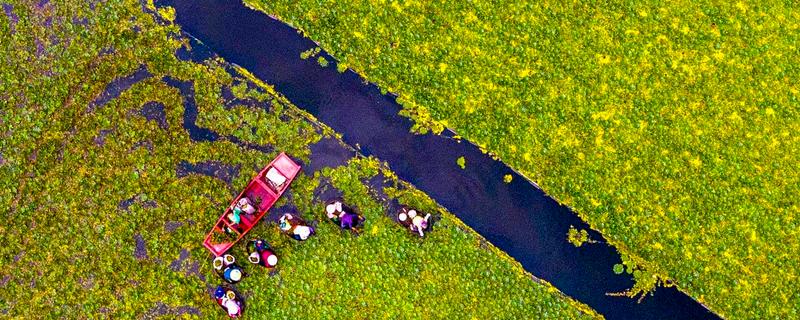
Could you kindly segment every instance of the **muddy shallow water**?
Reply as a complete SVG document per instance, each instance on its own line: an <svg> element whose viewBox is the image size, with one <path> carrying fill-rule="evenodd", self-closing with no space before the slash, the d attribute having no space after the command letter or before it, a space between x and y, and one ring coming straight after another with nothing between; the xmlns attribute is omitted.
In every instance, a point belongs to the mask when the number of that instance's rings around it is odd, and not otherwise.
<svg viewBox="0 0 800 320"><path fill-rule="evenodd" d="M185 31L198 39L211 50L228 61L244 67L266 82L271 84L291 101L343 135L343 141L352 146L358 146L361 153L375 156L388 163L400 178L409 182L428 194L492 243L512 256L536 277L549 281L567 295L587 304L610 319L700 319L717 317L687 295L674 288L661 288L638 304L634 299L611 297L605 293L624 291L633 285L630 275L615 275L611 266L622 261L615 248L603 243L586 245L577 248L565 241L569 227L588 228L587 224L568 208L559 204L532 183L502 163L484 154L472 143L452 139L454 133L415 135L410 133L412 122L398 114L400 107L393 96L381 94L378 87L366 83L354 72L337 73L334 62L326 68L320 67L314 59L302 60L299 53L316 46L311 40L305 38L288 25L245 7L237 1L207 0L156 1L176 7L177 22ZM215 133L191 127L194 122L191 113L183 118L193 138L215 140ZM467 169L458 168L455 160L462 156L466 157ZM514 176L511 183L504 183L502 177L507 174ZM602 235L590 230L592 239L602 240ZM322 56L331 61L335 60L322 51ZM322 150L330 146L317 146Z"/></svg>

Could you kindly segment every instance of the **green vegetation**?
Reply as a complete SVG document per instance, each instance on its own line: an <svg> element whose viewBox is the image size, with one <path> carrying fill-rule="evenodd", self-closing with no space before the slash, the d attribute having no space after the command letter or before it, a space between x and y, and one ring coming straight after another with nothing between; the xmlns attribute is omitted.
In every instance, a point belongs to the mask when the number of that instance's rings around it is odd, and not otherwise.
<svg viewBox="0 0 800 320"><path fill-rule="evenodd" d="M406 115L416 120L418 132L449 126L533 179L548 193L574 209L621 250L638 269L649 274L637 286L673 278L681 288L725 317L755 319L800 318L800 299L796 285L800 271L800 205L797 201L800 190L800 128L797 45L800 41L800 17L789 2L707 1L640 2L524 1L481 2L261 0L245 0L248 5L277 16L298 27L351 68L387 90L398 93Z"/></svg>
<svg viewBox="0 0 800 320"><path fill-rule="evenodd" d="M622 264L615 264L613 267L613 269L614 273L619 274L623 273L624 271L624 265Z"/></svg>
<svg viewBox="0 0 800 320"><path fill-rule="evenodd" d="M328 66L328 62L324 57L320 56L319 56L317 60L318 64L323 68Z"/></svg>
<svg viewBox="0 0 800 320"><path fill-rule="evenodd" d="M495 254L488 255L480 246L480 238L473 233L467 233L464 225L421 193L411 190L393 190L392 196L426 211L444 213L444 219L437 224L436 231L424 240L415 238L398 226L388 217L382 204L376 201L362 181L375 175L381 170L377 161L370 159L359 159L342 168L324 170L314 178L329 179L334 187L343 191L345 201L358 207L369 223L358 238L325 221L322 203L313 203L310 198L311 192L296 193L303 212L316 212L312 216L319 220L319 235L304 243L299 243L279 234L275 226L258 233L282 250L282 268L277 276L267 278L263 281L247 281L238 286L244 290L287 299L270 299L249 311L279 318L291 317L301 310L307 310L310 318L351 318L356 313L358 318L469 318L489 318L499 315L512 318L523 318L533 315L554 319L582 317L553 287L541 288L509 257L495 248L489 250ZM476 277L486 280L475 281Z"/></svg>
<svg viewBox="0 0 800 320"><path fill-rule="evenodd" d="M567 240L576 247L580 247L584 244L590 243L594 243L597 241L591 240L589 236L587 231L583 229L579 230L573 226L570 226L567 235Z"/></svg>
<svg viewBox="0 0 800 320"><path fill-rule="evenodd" d="M6 60L0 71L0 136L0 208L7 222L0 227L0 289L0 312L18 318L101 317L117 318L154 317L170 318L200 312L203 319L222 314L206 290L221 282L211 269L210 254L199 244L232 196L244 187L254 173L283 150L307 163L310 153L308 145L335 134L309 117L244 70L234 77L224 70L225 62L213 57L200 64L175 59L175 50L189 46L175 25L157 23L151 15L143 12L139 1L108 1L92 9L87 1L53 1L38 7L38 1L11 2L17 22L0 15L0 53ZM391 196L444 217L425 240L418 239L392 221L362 181L381 172L389 179L397 179L374 159L356 159L344 167L323 170L312 177L300 175L292 185L293 202L306 217L319 220L319 235L301 244L279 235L274 225L258 225L250 235L269 239L283 259L272 276L261 268L248 268L252 275L237 287L248 297L246 314L266 318L289 318L303 312L307 318L527 318L531 316L554 319L598 317L589 308L566 297L549 284L536 282L513 260L490 245L423 194L407 186L391 190ZM369 219L361 236L340 232L323 218L321 204L310 197L321 181L329 181ZM161 80L166 76L193 83L198 111L197 125L250 143L273 146L276 151L265 153L242 147L224 138L214 142L193 142L183 128L184 96ZM238 169L230 184L202 174L177 175L176 170L184 161L193 164L215 161ZM104 105L88 108L113 80L133 74L143 66L153 75L137 82ZM235 96L271 104L269 111L237 104L226 109L221 89L229 86ZM161 103L167 128L140 115L140 108ZM159 11L168 21L175 13L166 9ZM244 257L241 244L234 249L239 259Z"/></svg>
<svg viewBox="0 0 800 320"><path fill-rule="evenodd" d="M322 50L318 47L315 47L302 52L301 51L300 58L304 60L317 55Z"/></svg>
<svg viewBox="0 0 800 320"><path fill-rule="evenodd" d="M462 156L456 160L457 165L462 169L465 169L466 165L466 162L464 157Z"/></svg>

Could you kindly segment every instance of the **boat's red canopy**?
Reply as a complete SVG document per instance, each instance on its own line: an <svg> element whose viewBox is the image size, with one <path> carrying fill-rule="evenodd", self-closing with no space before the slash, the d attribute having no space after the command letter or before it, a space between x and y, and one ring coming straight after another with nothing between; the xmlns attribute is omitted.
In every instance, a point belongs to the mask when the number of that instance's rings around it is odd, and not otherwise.
<svg viewBox="0 0 800 320"><path fill-rule="evenodd" d="M221 256L237 242L251 229L256 225L288 187L300 170L300 166L283 152L254 177L243 191L232 201L202 243L216 256ZM243 197L247 197L256 209L256 213L251 216L242 214L240 223L236 226L227 218L233 207ZM231 233L226 232L225 229L229 229Z"/></svg>

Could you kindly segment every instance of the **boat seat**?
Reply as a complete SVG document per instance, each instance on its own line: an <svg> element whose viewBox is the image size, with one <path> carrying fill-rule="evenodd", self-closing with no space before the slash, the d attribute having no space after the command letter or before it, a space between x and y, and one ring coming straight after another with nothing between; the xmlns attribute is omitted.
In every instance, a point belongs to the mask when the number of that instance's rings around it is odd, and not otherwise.
<svg viewBox="0 0 800 320"><path fill-rule="evenodd" d="M265 176L267 182L277 191L281 190L287 180L287 178L279 172L273 167L268 170Z"/></svg>

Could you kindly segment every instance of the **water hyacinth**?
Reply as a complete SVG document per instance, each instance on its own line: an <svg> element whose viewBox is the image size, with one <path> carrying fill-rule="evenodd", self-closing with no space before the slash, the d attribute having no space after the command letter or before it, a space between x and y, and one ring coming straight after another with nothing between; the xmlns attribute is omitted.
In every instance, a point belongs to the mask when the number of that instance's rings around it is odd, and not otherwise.
<svg viewBox="0 0 800 320"><path fill-rule="evenodd" d="M210 264L210 254L199 243L231 199L261 167L283 150L307 164L312 154L309 146L325 138L336 138L330 129L314 122L278 94L242 70L230 73L234 68L214 56L199 62L180 60L174 55L190 45L169 21L175 17L171 9L158 9L164 21L156 21L151 1L124 0L95 5L81 0L55 3L13 2L14 23L0 16L0 31L10 68L0 68L0 92L6 105L0 123L0 211L14 215L13 224L0 225L0 252L7 267L0 271L0 310L9 317L208 318L223 315L207 291L221 282ZM392 317L451 318L507 316L521 318L534 314L563 318L591 318L597 315L583 305L554 293L551 286L535 282L500 251L478 247L475 232L455 227L459 222L414 188L393 192L401 201L443 215L439 228L423 241L413 237L387 217L383 206L362 179L377 175L394 176L373 159L355 159L341 167L298 177L291 186L292 196L281 200L312 221L323 219L321 202L312 193L327 178L367 217L369 232L356 236L340 233L335 225L318 221L320 233L302 244L281 235L268 219L254 228L250 236L266 239L280 256L280 263L272 273L246 265L249 276L236 287L246 298L248 317L289 318L302 313L313 319L350 317L354 311L366 318ZM159 106L158 121L149 120L139 112L146 106ZM239 170L183 170L188 166L218 165ZM236 245L231 252L238 260L246 259L245 245ZM130 86L108 88L116 79L133 79ZM217 135L192 135L186 128L194 126ZM34 57L37 40L46 48L43 57ZM193 106L198 110L195 118L187 114ZM251 146L270 146L266 152ZM146 69L149 76L134 76ZM495 279L486 290L486 279ZM488 302L477 307L473 300ZM438 304L426 303L436 297Z"/></svg>

